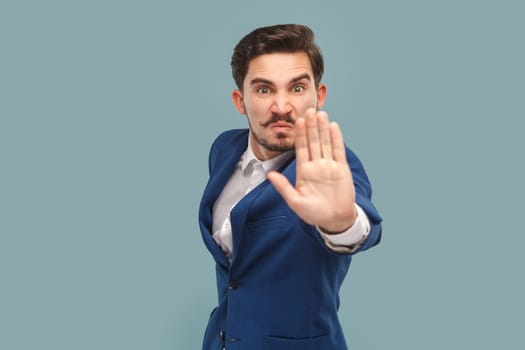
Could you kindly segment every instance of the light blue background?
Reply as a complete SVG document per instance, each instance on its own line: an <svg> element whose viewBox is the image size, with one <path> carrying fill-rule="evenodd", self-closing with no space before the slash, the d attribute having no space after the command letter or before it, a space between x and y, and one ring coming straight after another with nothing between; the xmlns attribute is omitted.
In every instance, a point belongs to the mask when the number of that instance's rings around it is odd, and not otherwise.
<svg viewBox="0 0 525 350"><path fill-rule="evenodd" d="M233 86L228 63L234 45L245 33L261 25L285 22L310 24L326 57L327 111L342 127L348 144L360 155L374 184L375 201L384 218L384 239L379 247L355 258L342 292L341 318L352 349L524 349L524 243L523 128L525 87L524 8L521 1L446 0L442 1L214 1L108 1L3 1L0 5L0 349L113 349L198 349L208 316L216 300L212 259L203 247L197 225L197 206L207 178L207 152L214 137L223 129L245 127L246 121L236 113L229 99Z"/></svg>

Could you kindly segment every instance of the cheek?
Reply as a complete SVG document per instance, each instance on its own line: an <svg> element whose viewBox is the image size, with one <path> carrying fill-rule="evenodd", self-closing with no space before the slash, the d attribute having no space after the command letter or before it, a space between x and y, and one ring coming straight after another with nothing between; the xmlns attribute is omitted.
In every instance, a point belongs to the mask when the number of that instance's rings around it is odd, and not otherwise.
<svg viewBox="0 0 525 350"><path fill-rule="evenodd" d="M264 119L264 117L269 109L269 105L263 101L250 101L250 103L245 105L246 112L250 115L252 119Z"/></svg>
<svg viewBox="0 0 525 350"><path fill-rule="evenodd" d="M310 103L302 105L300 109L298 110L297 110L299 118L300 117L304 117L306 115L306 111L310 108L314 107L314 108L316 107L315 103Z"/></svg>
<svg viewBox="0 0 525 350"><path fill-rule="evenodd" d="M317 100L316 95L309 95L307 96L303 96L305 97L299 100L298 100L296 105L297 107L297 111L302 115L305 113L308 108L316 107L317 105Z"/></svg>

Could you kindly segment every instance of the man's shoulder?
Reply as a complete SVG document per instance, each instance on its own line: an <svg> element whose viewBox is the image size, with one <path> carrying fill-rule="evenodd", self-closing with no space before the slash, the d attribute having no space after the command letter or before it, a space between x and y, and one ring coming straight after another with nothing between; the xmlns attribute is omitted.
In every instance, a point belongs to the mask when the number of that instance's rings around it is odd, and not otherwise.
<svg viewBox="0 0 525 350"><path fill-rule="evenodd" d="M249 130L247 129L234 129L228 130L223 132L217 136L213 143L212 148L221 147L219 148L228 147L238 147L244 144L244 148L246 147L248 138L248 134Z"/></svg>
<svg viewBox="0 0 525 350"><path fill-rule="evenodd" d="M214 141L211 147L209 155L209 166L211 170L217 165L217 161L221 163L229 159L239 159L242 153L246 150L248 143L248 129L234 129L222 132Z"/></svg>

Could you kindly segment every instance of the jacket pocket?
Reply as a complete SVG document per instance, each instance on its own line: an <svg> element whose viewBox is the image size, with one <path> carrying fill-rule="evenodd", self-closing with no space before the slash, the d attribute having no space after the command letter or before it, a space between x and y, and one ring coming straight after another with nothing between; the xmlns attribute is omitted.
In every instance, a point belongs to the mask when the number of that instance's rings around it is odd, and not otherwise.
<svg viewBox="0 0 525 350"><path fill-rule="evenodd" d="M287 216L277 216L271 217L261 218L257 220L247 222L247 227L251 230L257 231L258 230L266 230L269 228L273 230L277 230L277 231L285 229L287 226Z"/></svg>
<svg viewBox="0 0 525 350"><path fill-rule="evenodd" d="M291 338L287 337L267 336L264 339L264 349L267 350L331 350L332 348L329 335L323 335L314 337L306 338Z"/></svg>

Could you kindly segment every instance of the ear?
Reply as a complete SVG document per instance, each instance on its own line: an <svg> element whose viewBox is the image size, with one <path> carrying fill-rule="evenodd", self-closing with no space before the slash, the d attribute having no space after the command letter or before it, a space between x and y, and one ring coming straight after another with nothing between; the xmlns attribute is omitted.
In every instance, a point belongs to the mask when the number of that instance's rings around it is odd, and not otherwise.
<svg viewBox="0 0 525 350"><path fill-rule="evenodd" d="M326 85L320 83L317 89L317 109L321 109L323 106L325 102L327 91Z"/></svg>
<svg viewBox="0 0 525 350"><path fill-rule="evenodd" d="M246 111L244 105L242 93L239 89L237 89L232 92L232 100L233 102L235 107L239 113L245 115L246 113Z"/></svg>

